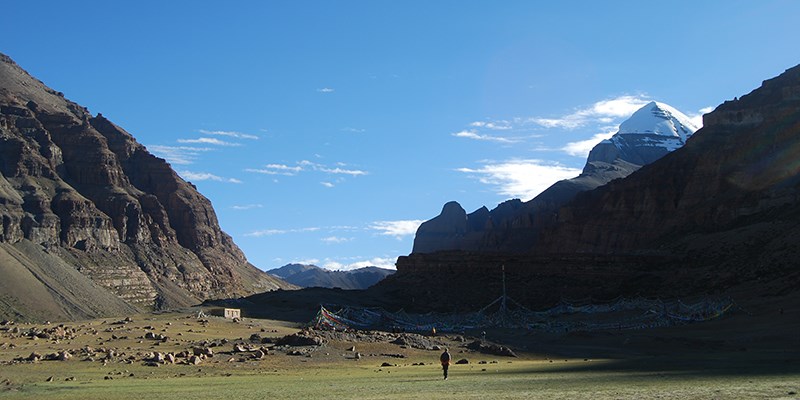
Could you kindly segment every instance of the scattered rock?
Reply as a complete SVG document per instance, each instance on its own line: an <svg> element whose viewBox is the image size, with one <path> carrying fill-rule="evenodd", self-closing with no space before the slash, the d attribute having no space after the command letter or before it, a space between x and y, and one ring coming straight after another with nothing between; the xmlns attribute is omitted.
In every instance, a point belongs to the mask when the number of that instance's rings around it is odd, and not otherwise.
<svg viewBox="0 0 800 400"><path fill-rule="evenodd" d="M396 365L386 362L385 362L381 364L381 367L392 367Z"/></svg>
<svg viewBox="0 0 800 400"><path fill-rule="evenodd" d="M468 349L481 352L481 353L488 354L511 357L518 357L510 348L503 346L478 340L476 340L466 346Z"/></svg>
<svg viewBox="0 0 800 400"><path fill-rule="evenodd" d="M418 334L409 334L405 333L407 334L402 334L389 343L396 344L401 346L407 346L418 349L427 350L433 350L436 345L440 346L440 344L435 344L428 338Z"/></svg>
<svg viewBox="0 0 800 400"><path fill-rule="evenodd" d="M277 340L275 343L279 345L298 346L320 346L325 343L321 338L317 336L313 336L309 333L305 331L303 331L290 335L285 336Z"/></svg>
<svg viewBox="0 0 800 400"><path fill-rule="evenodd" d="M454 363L457 364L462 365L465 364L469 364L469 363L468 359L464 358L462 359L460 359Z"/></svg>
<svg viewBox="0 0 800 400"><path fill-rule="evenodd" d="M192 351L194 355L199 356L212 357L215 355L214 354L213 350L209 347L193 347Z"/></svg>

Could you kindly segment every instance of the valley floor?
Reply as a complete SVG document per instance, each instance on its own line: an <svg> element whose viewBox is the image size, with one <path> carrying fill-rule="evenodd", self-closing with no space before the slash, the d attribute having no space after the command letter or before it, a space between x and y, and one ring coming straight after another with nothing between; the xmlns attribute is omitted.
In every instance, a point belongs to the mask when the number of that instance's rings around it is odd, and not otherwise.
<svg viewBox="0 0 800 400"><path fill-rule="evenodd" d="M478 353L464 346L475 339L446 333L434 337L408 336L405 345L390 343L400 335L382 332L315 333L326 342L320 346L292 346L267 343L299 331L297 323L247 318L237 323L218 317L197 317L197 310L106 319L56 325L8 324L0 327L0 397L12 399L142 399L209 398L255 399L273 398L408 399L453 398L534 399L538 398L603 399L653 398L670 399L800 399L800 353L796 309L775 308L768 302L725 319L696 325L638 331L575 333L559 335L503 330L487 331L488 340L513 347L519 358ZM466 359L470 363L451 366L450 379L443 381L438 360L441 347L449 347L455 360ZM176 355L175 362L158 360L157 356ZM191 358L194 352L210 355ZM775 309L764 317L760 311Z"/></svg>

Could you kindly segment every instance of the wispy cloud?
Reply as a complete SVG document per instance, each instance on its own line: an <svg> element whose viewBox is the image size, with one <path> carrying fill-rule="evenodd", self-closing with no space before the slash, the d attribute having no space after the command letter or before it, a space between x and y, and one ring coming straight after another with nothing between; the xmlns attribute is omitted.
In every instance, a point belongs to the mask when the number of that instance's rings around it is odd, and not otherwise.
<svg viewBox="0 0 800 400"><path fill-rule="evenodd" d="M522 159L502 162L486 163L481 168L460 168L456 170L465 173L483 183L495 187L499 194L513 198L519 198L526 201L536 196L557 181L574 177L580 174L581 170L564 166L558 163L532 159Z"/></svg>
<svg viewBox="0 0 800 400"><path fill-rule="evenodd" d="M373 266L392 270L396 269L395 263L397 258L383 257L374 257L374 258L363 260L348 262L327 259L322 263L321 267L327 269L332 270L347 271L362 268Z"/></svg>
<svg viewBox="0 0 800 400"><path fill-rule="evenodd" d="M202 137L195 139L179 139L176 141L180 143L199 144L207 144L221 146L227 146L231 147L242 146L238 143L225 141L215 138Z"/></svg>
<svg viewBox="0 0 800 400"><path fill-rule="evenodd" d="M179 171L178 172L181 176L187 180L192 181L204 181L208 180L222 182L239 184L244 183L240 180L235 178L229 178L221 177L217 175L205 172Z"/></svg>
<svg viewBox="0 0 800 400"><path fill-rule="evenodd" d="M321 88L317 89L317 92L324 93L331 93L335 91L335 89L327 87L323 87L325 88Z"/></svg>
<svg viewBox="0 0 800 400"><path fill-rule="evenodd" d="M189 165L194 163L201 154L213 150L212 148L204 147L180 146L148 145L147 148L153 154L164 159L171 164L176 165Z"/></svg>
<svg viewBox="0 0 800 400"><path fill-rule="evenodd" d="M646 104L651 100L646 97L641 95L635 96L626 95L596 102L587 107L581 108L569 114L560 117L550 118L536 117L530 118L527 120L546 128L576 129L591 123L610 123L615 119L627 117Z"/></svg>
<svg viewBox="0 0 800 400"><path fill-rule="evenodd" d="M232 209L237 210L247 210L265 207L261 204L247 204L245 205L235 205L231 207Z"/></svg>
<svg viewBox="0 0 800 400"><path fill-rule="evenodd" d="M331 174L342 174L346 175L355 176L367 175L367 171L338 168L340 167L335 168L319 167L319 171Z"/></svg>
<svg viewBox="0 0 800 400"><path fill-rule="evenodd" d="M311 258L313 259L303 259L292 261L291 263L295 264L310 265L316 265L320 263L320 259Z"/></svg>
<svg viewBox="0 0 800 400"><path fill-rule="evenodd" d="M465 138L482 141L490 141L502 143L514 143L520 141L517 139L511 139L503 137L494 136L481 134L474 130L465 130L458 132L450 134L455 137Z"/></svg>
<svg viewBox="0 0 800 400"><path fill-rule="evenodd" d="M407 236L416 234L417 229L425 220L397 220L393 221L378 221L374 222L370 225L370 229L378 231L380 235L392 236L398 239L401 239Z"/></svg>
<svg viewBox="0 0 800 400"><path fill-rule="evenodd" d="M253 168L245 169L246 172L259 173L269 175L273 175L294 176L302 172L309 171L319 172L331 175L338 175L359 176L368 175L368 172L360 169L342 168L348 165L344 163L337 163L333 167L307 160L301 160L294 165L278 164L268 164L261 168ZM333 183L328 181L324 181L320 183L327 187L334 187Z"/></svg>
<svg viewBox="0 0 800 400"><path fill-rule="evenodd" d="M256 140L260 138L255 135L249 134L233 131L219 131L199 130L200 134L210 135L223 136L241 139L247 139Z"/></svg>
<svg viewBox="0 0 800 400"><path fill-rule="evenodd" d="M697 113L692 113L686 114L690 119L690 120L698 129L703 127L703 121L702 119L703 115L709 113L714 110L714 107L705 107L700 109Z"/></svg>
<svg viewBox="0 0 800 400"><path fill-rule="evenodd" d="M350 127L347 127L340 129L345 132L358 133L363 133L367 131L364 129L354 128Z"/></svg>
<svg viewBox="0 0 800 400"><path fill-rule="evenodd" d="M476 121L469 124L470 126L478 128L484 128L492 130L509 130L513 129L511 122L506 120L500 120L498 121Z"/></svg>
<svg viewBox="0 0 800 400"><path fill-rule="evenodd" d="M296 175L300 172L303 171L303 167L299 166L290 166L283 164L268 164L263 167L265 168L251 169L246 169L245 172L250 172L263 174L270 175L275 175L292 176Z"/></svg>
<svg viewBox="0 0 800 400"><path fill-rule="evenodd" d="M574 142L570 142L561 148L561 150L572 156L586 158L594 147L603 140L611 138L617 131L619 127L613 126L615 127L606 127L603 132L595 134L589 139Z"/></svg>
<svg viewBox="0 0 800 400"><path fill-rule="evenodd" d="M329 236L331 237L327 237L320 239L323 242L331 244L338 244L343 243L350 242L354 239L353 238L349 238L334 236Z"/></svg>
<svg viewBox="0 0 800 400"><path fill-rule="evenodd" d="M326 187L331 188L335 187L335 185L333 183L329 182L320 182L321 185Z"/></svg>
<svg viewBox="0 0 800 400"><path fill-rule="evenodd" d="M255 231L248 233L244 234L244 236L253 237L257 237L297 233L315 232L321 229L318 227L308 227L306 228L282 229L267 229Z"/></svg>

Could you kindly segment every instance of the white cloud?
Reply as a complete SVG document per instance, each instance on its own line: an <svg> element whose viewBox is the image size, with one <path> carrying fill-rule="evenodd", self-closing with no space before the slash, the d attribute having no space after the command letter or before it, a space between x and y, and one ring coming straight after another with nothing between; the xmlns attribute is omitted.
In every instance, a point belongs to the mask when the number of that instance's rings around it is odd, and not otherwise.
<svg viewBox="0 0 800 400"><path fill-rule="evenodd" d="M282 164L267 164L264 168L258 169L245 169L246 172L250 172L271 175L296 176L299 172L303 171L303 167L299 166L290 166Z"/></svg>
<svg viewBox="0 0 800 400"><path fill-rule="evenodd" d="M323 263L322 268L333 270L345 271L372 266L388 269L396 270L395 261L396 263L396 258L375 257L370 259L346 263L332 260L327 260Z"/></svg>
<svg viewBox="0 0 800 400"><path fill-rule="evenodd" d="M517 141L507 138L488 135L483 135L473 130L464 130L459 132L454 133L450 134L455 137L459 137L482 141L491 141L503 143L514 143Z"/></svg>
<svg viewBox="0 0 800 400"><path fill-rule="evenodd" d="M233 131L218 131L198 130L202 134L211 135L224 136L243 139L249 139L256 140L260 138L255 135L249 134Z"/></svg>
<svg viewBox="0 0 800 400"><path fill-rule="evenodd" d="M284 229L266 229L252 232L244 234L244 236L253 237L257 237L297 233L315 232L321 229L318 227L310 227L306 228Z"/></svg>
<svg viewBox="0 0 800 400"><path fill-rule="evenodd" d="M355 128L349 127L345 127L347 128L343 128L342 131L356 133L363 133L367 131L364 129Z"/></svg>
<svg viewBox="0 0 800 400"><path fill-rule="evenodd" d="M331 88L326 87L318 89L317 88L317 92L324 93L331 93L335 91L335 89Z"/></svg>
<svg viewBox="0 0 800 400"><path fill-rule="evenodd" d="M690 120L698 129L703 127L703 121L702 119L703 115L709 113L714 110L714 107L705 107L698 110L698 114L686 114L690 119Z"/></svg>
<svg viewBox="0 0 800 400"><path fill-rule="evenodd" d="M247 169L244 171L272 175L294 176L303 171L314 171L337 175L346 175L355 176L368 175L367 171L352 169L340 168L348 164L342 163L336 163L337 167L332 168L322 164L316 163L306 160L298 161L295 166L291 166L282 164L269 164L262 168L255 168ZM322 182L324 186L332 187L333 184L329 182Z"/></svg>
<svg viewBox="0 0 800 400"><path fill-rule="evenodd" d="M320 182L320 184L324 186L329 188L333 188L335 185L333 183L329 182Z"/></svg>
<svg viewBox="0 0 800 400"><path fill-rule="evenodd" d="M177 142L182 143L210 144L213 145L234 147L242 145L238 143L229 142L214 138L202 137L203 138L191 139L178 139Z"/></svg>
<svg viewBox="0 0 800 400"><path fill-rule="evenodd" d="M213 150L212 148L203 147L181 146L150 145L146 148L153 154L164 159L171 164L176 165L189 165L194 163L201 153L207 152Z"/></svg>
<svg viewBox="0 0 800 400"><path fill-rule="evenodd" d="M396 237L397 239L401 239L406 236L415 235L418 228L425 220L397 220L395 221L378 221L374 222L370 225L370 229L379 231L381 235L392 236Z"/></svg>
<svg viewBox="0 0 800 400"><path fill-rule="evenodd" d="M546 118L536 117L528 120L545 128L552 128L575 129L591 123L610 123L615 119L627 117L631 115L640 108L650 101L646 96L631 96L627 95L611 99L599 101L587 107L578 110L570 114L555 118Z"/></svg>
<svg viewBox="0 0 800 400"><path fill-rule="evenodd" d="M333 236L329 236L331 237L326 237L321 239L323 242L331 244L336 244L349 242L353 240L353 238L349 238Z"/></svg>
<svg viewBox="0 0 800 400"><path fill-rule="evenodd" d="M367 171L357 170L343 169L338 167L333 169L325 167L319 167L319 171L331 174L342 174L354 176L367 175Z"/></svg>
<svg viewBox="0 0 800 400"><path fill-rule="evenodd" d="M231 183L235 183L239 184L244 183L240 180L235 178L226 178L218 176L217 175L205 172L179 171L177 172L185 179L189 181L204 181L208 180L222 182Z"/></svg>
<svg viewBox="0 0 800 400"><path fill-rule="evenodd" d="M310 265L316 265L320 263L320 259L304 259L300 260L292 261L291 263L295 264Z"/></svg>
<svg viewBox="0 0 800 400"><path fill-rule="evenodd" d="M492 122L476 121L468 124L473 127L490 129L491 130L509 130L513 129L513 128L509 121L503 120Z"/></svg>
<svg viewBox="0 0 800 400"><path fill-rule="evenodd" d="M557 181L574 177L580 174L581 170L564 166L557 163L540 160L511 160L503 162L486 164L479 168L460 168L456 171L466 173L477 179L482 183L494 186L499 194L513 198L519 198L525 201L530 200Z"/></svg>
<svg viewBox="0 0 800 400"><path fill-rule="evenodd" d="M266 168L278 171L285 171L289 173L293 173L295 174L303 170L303 168L299 166L290 166L282 164L268 164L264 167Z"/></svg>
<svg viewBox="0 0 800 400"><path fill-rule="evenodd" d="M247 210L265 207L261 204L247 204L245 205L235 205L231 207L232 209L237 210Z"/></svg>
<svg viewBox="0 0 800 400"><path fill-rule="evenodd" d="M592 138L585 140L568 143L560 149L572 156L587 158L592 148L594 148L600 141L611 138L616 133L618 129L617 127L612 127L605 132L595 134Z"/></svg>

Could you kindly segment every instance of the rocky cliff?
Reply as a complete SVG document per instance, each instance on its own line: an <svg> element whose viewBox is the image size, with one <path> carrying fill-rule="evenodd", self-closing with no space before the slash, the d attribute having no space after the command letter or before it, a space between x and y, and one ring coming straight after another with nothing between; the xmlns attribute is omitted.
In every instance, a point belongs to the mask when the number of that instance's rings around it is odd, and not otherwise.
<svg viewBox="0 0 800 400"><path fill-rule="evenodd" d="M4 265L5 269L24 268L33 274L49 295L47 300L5 296L2 316L40 315L37 304L54 303L45 314L73 318L114 313L126 307L161 308L187 305L209 298L238 296L290 286L253 267L228 235L221 230L212 206L192 185L180 178L164 160L152 155L127 132L99 114L95 116L29 75L5 55L0 54L0 217L2 221L0 256L16 261L14 267ZM89 279L80 286L95 293L73 293L67 298L62 293L70 292L57 284L68 266L80 272L74 279ZM60 272L33 271L44 259L57 260ZM122 300L105 309L102 301L88 300L106 296L105 291ZM80 306L82 296L97 307L86 309Z"/></svg>
<svg viewBox="0 0 800 400"><path fill-rule="evenodd" d="M683 242L688 235L702 235L760 224L782 224L797 210L800 193L800 178L797 158L800 153L800 65L773 79L765 81L760 88L738 99L726 102L704 117L704 127L681 149L638 171L625 179L577 196L574 201L558 212L558 223L547 231L546 237L536 250L540 252L563 252L620 253L645 248L659 248L677 242ZM762 233L758 242L785 237L785 231L776 228L771 234Z"/></svg>
<svg viewBox="0 0 800 400"><path fill-rule="evenodd" d="M796 239L800 233L800 121L800 65L769 81L749 94L721 105L704 117L704 127L696 132L685 145L620 180L577 195L553 212L553 221L540 231L539 239L526 253L500 252L440 252L399 257L397 265L398 272L375 287L402 300L404 306L440 309L475 307L498 295L499 266L507 265L510 295L532 308L554 303L560 298L606 299L617 296L643 296L674 297L719 294L734 290L741 296L777 296L800 289L800 245Z"/></svg>
<svg viewBox="0 0 800 400"><path fill-rule="evenodd" d="M491 211L483 207L468 215L457 202L446 203L440 215L422 224L417 231L414 242L413 253L431 253L440 251L503 252L525 253L530 251L538 240L541 230L555 223L558 209L573 198L576 194L602 186L613 180L626 177L643 166L651 163L682 146L697 129L684 114L664 103L650 102L638 110L627 120L621 124L617 133L598 144L591 150L581 175L571 179L559 181L530 201L523 202L518 199L506 201Z"/></svg>

